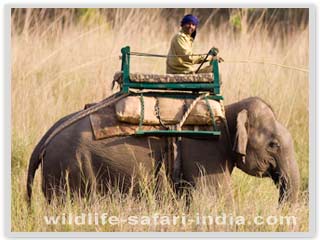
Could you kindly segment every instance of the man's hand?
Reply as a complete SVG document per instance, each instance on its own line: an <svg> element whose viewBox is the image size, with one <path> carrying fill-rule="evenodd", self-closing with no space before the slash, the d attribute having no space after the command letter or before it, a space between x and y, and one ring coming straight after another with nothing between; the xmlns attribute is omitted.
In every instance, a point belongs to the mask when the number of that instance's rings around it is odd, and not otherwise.
<svg viewBox="0 0 320 240"><path fill-rule="evenodd" d="M207 56L207 61L212 62L214 60L218 60L219 63L224 62L224 59L222 57L218 56L219 50L218 48L213 46L210 50L209 53L208 58Z"/></svg>
<svg viewBox="0 0 320 240"><path fill-rule="evenodd" d="M224 62L224 59L222 57L218 56L217 59L219 63Z"/></svg>
<svg viewBox="0 0 320 240"><path fill-rule="evenodd" d="M210 61L217 60L218 60L219 63L224 62L224 59L223 58L219 56L214 56L210 55L207 57L207 61L212 62Z"/></svg>
<svg viewBox="0 0 320 240"><path fill-rule="evenodd" d="M211 62L213 60L213 56L212 55L208 55L207 60L207 61Z"/></svg>

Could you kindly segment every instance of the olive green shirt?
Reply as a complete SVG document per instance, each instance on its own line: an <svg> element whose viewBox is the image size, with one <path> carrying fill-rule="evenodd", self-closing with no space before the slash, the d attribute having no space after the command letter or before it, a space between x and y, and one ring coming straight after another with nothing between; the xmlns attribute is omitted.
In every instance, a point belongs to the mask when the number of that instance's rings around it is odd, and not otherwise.
<svg viewBox="0 0 320 240"><path fill-rule="evenodd" d="M169 51L166 64L166 72L172 74L189 74L194 72L195 68L194 64L198 64L202 62L204 58L203 56L184 56L170 57L170 55L192 55L193 53L192 49L193 39L192 37L188 35L181 31L175 35L171 41L171 45Z"/></svg>

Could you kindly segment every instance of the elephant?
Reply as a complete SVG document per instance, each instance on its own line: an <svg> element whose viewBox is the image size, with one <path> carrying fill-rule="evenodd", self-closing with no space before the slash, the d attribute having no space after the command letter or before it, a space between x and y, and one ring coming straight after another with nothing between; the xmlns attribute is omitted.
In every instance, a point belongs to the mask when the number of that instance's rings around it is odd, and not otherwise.
<svg viewBox="0 0 320 240"><path fill-rule="evenodd" d="M251 97L225 106L226 121L220 123L221 135L218 139L207 139L187 137L181 137L180 145L182 162L181 169L181 180L195 187L201 179L205 178L207 183L214 188L219 189L229 197L232 197L231 174L236 167L248 174L259 178L270 177L279 189L279 204L292 203L297 201L299 190L299 171L295 156L293 140L289 132L276 118L275 114L270 105L258 97ZM49 203L55 195L59 196L66 191L66 181L71 192L80 194L82 196L89 194L94 190L100 192L105 192L113 186L119 186L124 193L134 185L133 179L139 179L139 170L142 166L147 173L156 174L162 164L166 163L164 159L167 146L167 137L143 136L145 137L129 136L113 137L100 140L95 140L91 129L89 117L85 117L67 127L53 137L43 152L43 146L46 140L54 130L77 113L73 113L58 121L42 138L35 148L31 156L28 169L27 186L27 196L29 203L31 199L33 181L37 167L42 166L42 190Z"/></svg>

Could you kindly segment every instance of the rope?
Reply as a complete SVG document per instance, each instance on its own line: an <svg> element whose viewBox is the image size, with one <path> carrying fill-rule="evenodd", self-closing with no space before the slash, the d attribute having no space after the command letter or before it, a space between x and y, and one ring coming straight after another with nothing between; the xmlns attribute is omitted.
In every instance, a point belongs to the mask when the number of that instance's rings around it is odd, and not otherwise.
<svg viewBox="0 0 320 240"><path fill-rule="evenodd" d="M195 56L204 56L207 54L197 54L181 55L170 55L154 54L145 53L135 52L131 52L128 54L132 56L136 56L153 57L160 57L164 58L171 57L178 57Z"/></svg>
<svg viewBox="0 0 320 240"><path fill-rule="evenodd" d="M212 121L213 129L215 130L217 129L215 121L214 114L211 107L207 97L206 95L205 99L207 106L207 107L209 111L210 117Z"/></svg>
<svg viewBox="0 0 320 240"><path fill-rule="evenodd" d="M142 128L143 123L144 119L144 111L145 113L144 108L144 98L143 93L141 93L140 98L141 109L140 112L139 126L139 130L143 129Z"/></svg>
<svg viewBox="0 0 320 240"><path fill-rule="evenodd" d="M156 103L154 108L157 119L158 119L160 124L163 128L168 130L170 128L166 126L165 125L162 120L160 114L159 98L157 96L156 98Z"/></svg>
<svg viewBox="0 0 320 240"><path fill-rule="evenodd" d="M190 114L192 110L199 100L200 100L208 96L209 96L210 93L206 93L204 94L203 94L196 98L189 107L187 111L185 113L182 119L179 123L179 124L176 125L176 129L179 131L180 131L187 118Z"/></svg>
<svg viewBox="0 0 320 240"><path fill-rule="evenodd" d="M266 64L273 65L281 67L295 70L303 72L308 72L310 71L306 68L303 68L297 67L281 64L271 62L267 62L262 60L258 61L260 60L225 60L224 63L251 63L262 64Z"/></svg>
<svg viewBox="0 0 320 240"><path fill-rule="evenodd" d="M306 68L301 68L287 65L270 62L266 62L262 60L261 61L247 60L224 60L225 63L249 63L266 64L273 65L281 67L295 70L303 72L308 72L310 71ZM181 55L171 55L153 54L137 52L130 52L129 55L133 56L152 57L168 58L169 57L177 57L196 56L205 56L208 54L199 54Z"/></svg>

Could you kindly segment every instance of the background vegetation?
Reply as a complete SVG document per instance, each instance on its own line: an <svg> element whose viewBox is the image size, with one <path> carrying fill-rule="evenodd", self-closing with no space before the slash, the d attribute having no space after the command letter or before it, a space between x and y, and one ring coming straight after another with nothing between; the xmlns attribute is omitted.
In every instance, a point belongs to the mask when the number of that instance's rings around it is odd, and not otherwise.
<svg viewBox="0 0 320 240"><path fill-rule="evenodd" d="M309 52L308 11L304 9L12 9L11 58L12 70L11 87L12 109L12 157L11 168L12 180L11 197L12 231L308 231L308 188L309 146L308 60ZM277 225L213 226L130 226L123 224L116 226L83 226L67 225L49 226L44 223L43 216L51 214L92 212L107 213L111 215L127 215L178 214L184 213L183 200L172 201L171 189L167 188L160 201L150 192L138 200L130 196L113 195L101 197L92 202L81 200L61 206L54 204L47 206L41 190L40 175L38 170L34 189L32 210L28 213L25 198L25 191L27 167L31 152L40 138L53 123L66 114L79 110L87 103L100 101L112 93L110 89L114 72L120 69L120 47L130 45L133 51L166 54L168 49L171 37L179 30L179 22L183 15L190 12L198 15L201 23L195 43L195 53L205 53L213 46L219 47L221 56L226 60L220 66L223 81L222 90L226 104L251 96L259 96L272 106L279 120L289 129L293 136L301 177L301 192L298 205L293 208L279 209L277 203L278 193L271 180L250 177L237 170L233 173L234 203L233 209L226 209L223 200L216 199L205 184L193 192L195 199L190 206L191 214L199 213L207 215L227 210L233 214L246 216L293 215L297 217L297 224L286 226ZM165 60L159 59L133 58L133 71L161 73L165 72Z"/></svg>

